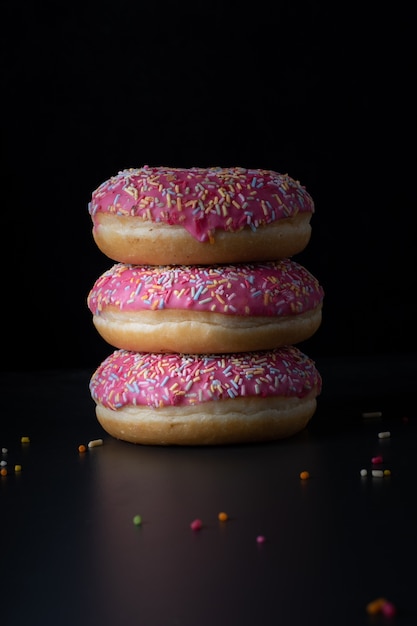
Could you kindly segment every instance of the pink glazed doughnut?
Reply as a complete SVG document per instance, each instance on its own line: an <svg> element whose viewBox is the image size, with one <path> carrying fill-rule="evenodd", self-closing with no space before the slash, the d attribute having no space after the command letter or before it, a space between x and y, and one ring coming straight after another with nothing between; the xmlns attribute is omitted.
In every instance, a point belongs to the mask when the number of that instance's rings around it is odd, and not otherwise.
<svg viewBox="0 0 417 626"><path fill-rule="evenodd" d="M310 240L311 232L310 220L314 211L313 200L302 185L287 175L261 169L229 168L177 168L145 166L137 169L126 169L104 182L93 192L89 210L93 225L93 237L99 249L112 260L123 263L159 265L172 264L220 264L240 262L255 262L290 257L304 249Z"/></svg>
<svg viewBox="0 0 417 626"><path fill-rule="evenodd" d="M143 266L115 264L96 281L87 298L87 304L93 315L94 326L102 337L114 347L134 351L167 353L174 352L205 354L223 352L228 353L271 349L285 345L296 344L312 336L321 324L324 292L316 278L302 266L289 258L274 262L217 266Z"/></svg>
<svg viewBox="0 0 417 626"><path fill-rule="evenodd" d="M142 353L117 350L102 362L90 379L90 393L96 405L97 419L105 431L115 438L137 444L160 445L208 445L258 442L286 438L303 430L317 409L317 396L321 393L322 381L314 362L293 345L273 351L220 355L198 355Z"/></svg>

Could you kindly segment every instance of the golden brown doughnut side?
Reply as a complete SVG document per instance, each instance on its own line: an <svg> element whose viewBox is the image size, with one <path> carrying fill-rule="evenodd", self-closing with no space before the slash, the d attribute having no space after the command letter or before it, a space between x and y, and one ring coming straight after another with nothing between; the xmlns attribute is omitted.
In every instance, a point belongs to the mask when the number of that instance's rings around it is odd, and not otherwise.
<svg viewBox="0 0 417 626"><path fill-rule="evenodd" d="M303 213L262 226L255 230L246 227L237 232L216 231L213 242L199 242L180 226L149 222L135 217L104 213L97 213L94 218L93 237L98 248L111 259L122 263L160 265L220 264L268 261L289 257L301 252L308 245L311 235L311 213Z"/></svg>
<svg viewBox="0 0 417 626"><path fill-rule="evenodd" d="M155 409L144 406L128 406L114 411L97 403L96 410L97 418L104 430L114 437L131 443L149 445L217 445L272 441L293 436L305 428L315 411L317 390L313 389L308 396L301 398L274 397L266 398L238 398L214 401L192 406L174 406Z"/></svg>
<svg viewBox="0 0 417 626"><path fill-rule="evenodd" d="M287 317L266 317L226 315L216 313L185 310L125 311L109 306L99 315L93 316L93 323L98 332L109 344L118 348L140 352L175 352L208 354L221 352L226 353L267 350L290 344L296 344L311 337L320 326L322 317L322 304L313 310Z"/></svg>

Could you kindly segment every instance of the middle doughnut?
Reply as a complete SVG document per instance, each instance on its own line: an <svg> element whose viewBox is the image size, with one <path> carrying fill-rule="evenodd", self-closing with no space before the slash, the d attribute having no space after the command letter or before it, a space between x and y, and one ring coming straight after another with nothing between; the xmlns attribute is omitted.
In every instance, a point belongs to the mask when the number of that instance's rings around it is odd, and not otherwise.
<svg viewBox="0 0 417 626"><path fill-rule="evenodd" d="M108 343L117 348L133 351L168 353L172 352L208 354L267 350L300 342L312 336L321 324L324 291L316 278L302 266L289 258L278 261L255 264L200 266L151 266L116 264L98 278L87 297L88 307L93 315L93 323L99 333Z"/></svg>

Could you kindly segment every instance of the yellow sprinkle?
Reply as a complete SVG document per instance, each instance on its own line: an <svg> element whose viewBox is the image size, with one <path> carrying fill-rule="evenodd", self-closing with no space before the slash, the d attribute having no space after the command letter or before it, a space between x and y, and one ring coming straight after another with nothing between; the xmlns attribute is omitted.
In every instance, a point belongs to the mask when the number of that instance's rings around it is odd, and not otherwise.
<svg viewBox="0 0 417 626"><path fill-rule="evenodd" d="M20 472L22 470L22 466L20 464L16 464L14 467L14 471L16 472Z"/></svg>
<svg viewBox="0 0 417 626"><path fill-rule="evenodd" d="M385 469L383 473L384 473L384 476L389 476L391 475L391 471L389 469Z"/></svg>
<svg viewBox="0 0 417 626"><path fill-rule="evenodd" d="M21 439L21 443L30 443L30 438L27 436L22 436Z"/></svg>

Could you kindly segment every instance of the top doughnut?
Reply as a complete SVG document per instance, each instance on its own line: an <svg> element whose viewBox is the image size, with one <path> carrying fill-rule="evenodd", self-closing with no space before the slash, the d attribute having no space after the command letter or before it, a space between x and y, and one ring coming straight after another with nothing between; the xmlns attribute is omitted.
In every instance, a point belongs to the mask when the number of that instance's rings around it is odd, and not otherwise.
<svg viewBox="0 0 417 626"><path fill-rule="evenodd" d="M314 202L303 186L288 175L262 169L228 168L177 168L145 166L137 169L126 169L104 182L94 191L88 208L93 224L93 237L99 249L111 259L121 263L160 265L171 264L216 264L267 261L290 257L304 249L310 240L311 232L310 220L314 211Z"/></svg>

